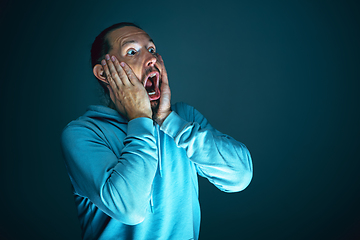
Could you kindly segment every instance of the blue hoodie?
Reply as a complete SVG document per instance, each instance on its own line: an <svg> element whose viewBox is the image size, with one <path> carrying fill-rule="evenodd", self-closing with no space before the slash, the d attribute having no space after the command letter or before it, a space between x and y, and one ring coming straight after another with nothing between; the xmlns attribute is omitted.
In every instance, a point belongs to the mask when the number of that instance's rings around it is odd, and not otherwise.
<svg viewBox="0 0 360 240"><path fill-rule="evenodd" d="M85 114L67 125L62 134L61 143L67 169L73 188L83 239L134 239L138 240L171 239L198 239L200 224L200 208L198 198L198 185L197 174L206 178L219 189L225 192L233 192L240 191L247 187L252 177L252 163L250 155L245 145L214 129L196 109L183 103L172 105L173 112L166 118L161 127L149 118L137 118L129 121L113 109L99 105L90 106Z"/></svg>

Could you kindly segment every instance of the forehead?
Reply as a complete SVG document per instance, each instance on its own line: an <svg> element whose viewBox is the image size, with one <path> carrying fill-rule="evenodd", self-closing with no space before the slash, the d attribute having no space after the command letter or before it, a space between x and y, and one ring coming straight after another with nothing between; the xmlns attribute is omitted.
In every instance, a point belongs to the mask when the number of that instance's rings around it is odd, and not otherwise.
<svg viewBox="0 0 360 240"><path fill-rule="evenodd" d="M148 42L151 40L148 34L144 31L138 28L131 26L126 26L121 28L113 30L113 31L109 33L108 38L109 43L114 47L117 46L121 47L123 44L129 41L142 42Z"/></svg>

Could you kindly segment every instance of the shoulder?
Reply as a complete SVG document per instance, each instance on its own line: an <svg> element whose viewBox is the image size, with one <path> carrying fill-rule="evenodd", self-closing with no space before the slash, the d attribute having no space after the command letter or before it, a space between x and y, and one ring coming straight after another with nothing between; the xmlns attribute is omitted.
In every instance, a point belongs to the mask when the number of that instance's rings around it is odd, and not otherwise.
<svg viewBox="0 0 360 240"><path fill-rule="evenodd" d="M189 122L195 122L199 124L202 128L209 127L207 128L212 128L207 119L196 109L194 107L183 102L180 102L173 105L172 106L172 110L176 112L180 117Z"/></svg>
<svg viewBox="0 0 360 240"><path fill-rule="evenodd" d="M127 125L127 121L120 116L116 111L103 106L92 105L88 107L87 111L83 115L67 124L64 128L61 135L62 141L76 138L77 139L94 139L98 138L104 139L109 138L109 133L114 133L121 134L126 135Z"/></svg>
<svg viewBox="0 0 360 240"><path fill-rule="evenodd" d="M105 138L104 134L99 127L100 121L92 119L88 117L81 116L81 117L77 119L72 121L65 126L61 134L61 143L63 147L67 146L68 147L72 147L76 146L80 143L88 141L97 141Z"/></svg>
<svg viewBox="0 0 360 240"><path fill-rule="evenodd" d="M186 120L191 121L194 117L194 113L195 109L193 106L186 104L188 103L180 102L179 102L172 105L172 110L176 112L180 117Z"/></svg>

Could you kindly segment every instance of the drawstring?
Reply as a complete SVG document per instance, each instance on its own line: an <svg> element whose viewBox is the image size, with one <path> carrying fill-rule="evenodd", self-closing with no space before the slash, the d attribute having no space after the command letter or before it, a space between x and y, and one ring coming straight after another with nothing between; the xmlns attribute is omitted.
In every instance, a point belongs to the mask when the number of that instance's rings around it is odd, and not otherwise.
<svg viewBox="0 0 360 240"><path fill-rule="evenodd" d="M162 176L162 165L161 158L160 141L160 136L159 125L155 123L157 139L157 148L158 160L159 172L161 178ZM154 213L153 198L153 184L151 187L150 205L151 212Z"/></svg>
<svg viewBox="0 0 360 240"><path fill-rule="evenodd" d="M153 195L152 197L153 193L153 186L151 189L150 205L151 212L154 213L153 204Z"/></svg>
<svg viewBox="0 0 360 240"><path fill-rule="evenodd" d="M158 151L159 167L160 177L162 177L162 167L161 156L160 141L160 135L159 126L160 125L156 124L157 134L157 145L158 149L157 153Z"/></svg>

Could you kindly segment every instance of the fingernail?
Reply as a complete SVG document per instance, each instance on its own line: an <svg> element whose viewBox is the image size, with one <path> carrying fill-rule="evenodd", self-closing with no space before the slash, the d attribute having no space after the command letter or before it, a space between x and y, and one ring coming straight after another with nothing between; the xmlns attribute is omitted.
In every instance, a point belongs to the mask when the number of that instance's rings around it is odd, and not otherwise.
<svg viewBox="0 0 360 240"><path fill-rule="evenodd" d="M107 59L105 60L110 60L110 57L107 53L105 57Z"/></svg>
<svg viewBox="0 0 360 240"><path fill-rule="evenodd" d="M126 63L122 62L119 64L123 67L126 65L124 64Z"/></svg>
<svg viewBox="0 0 360 240"><path fill-rule="evenodd" d="M106 65L106 61L104 60L101 61L102 65Z"/></svg>
<svg viewBox="0 0 360 240"><path fill-rule="evenodd" d="M112 56L111 59L114 63L116 59L115 56Z"/></svg>

